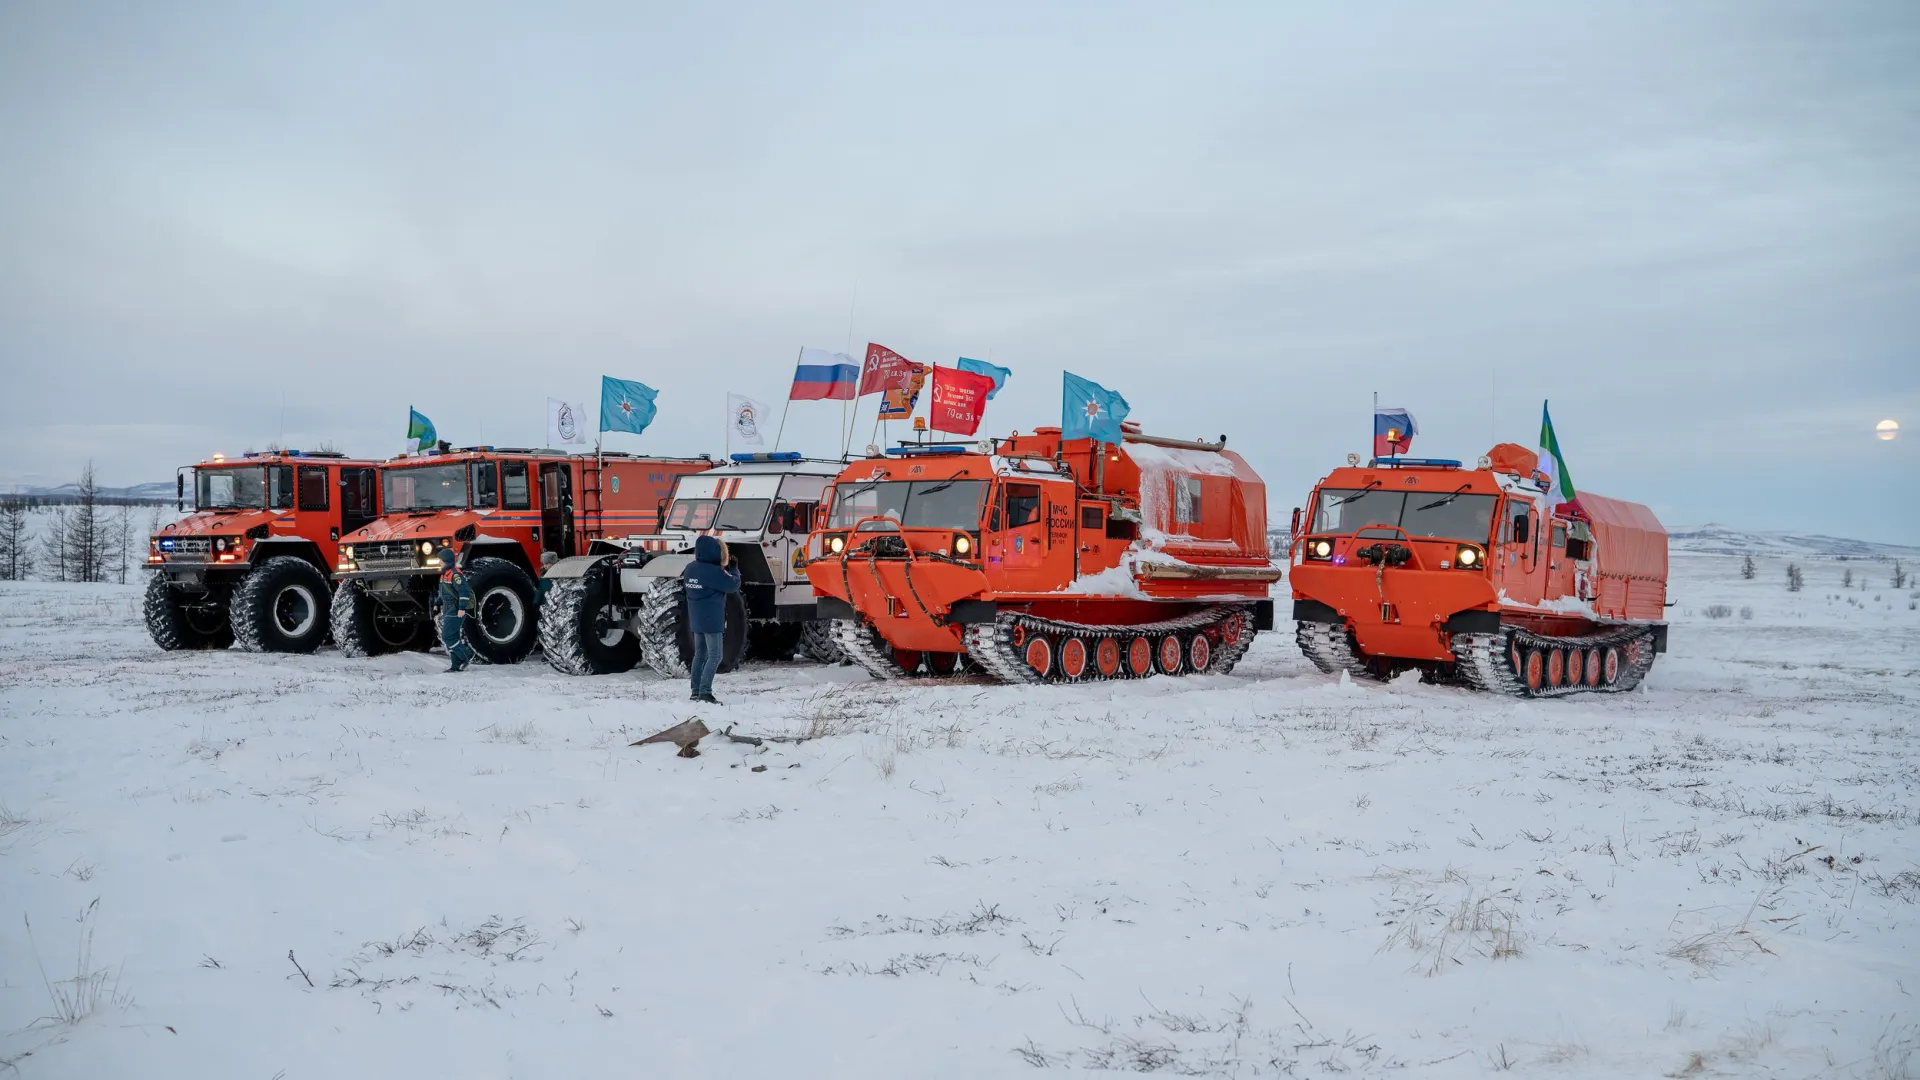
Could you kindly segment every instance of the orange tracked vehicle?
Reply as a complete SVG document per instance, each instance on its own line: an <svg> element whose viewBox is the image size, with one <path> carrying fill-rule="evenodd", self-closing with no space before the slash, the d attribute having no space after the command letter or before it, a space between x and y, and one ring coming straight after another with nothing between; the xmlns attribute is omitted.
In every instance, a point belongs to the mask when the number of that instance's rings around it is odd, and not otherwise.
<svg viewBox="0 0 1920 1080"><path fill-rule="evenodd" d="M153 639L162 649L223 649L236 642L245 651L312 653L328 634L331 573L340 538L379 516L374 463L334 453L290 451L248 453L235 460L217 456L177 473L178 510L193 512L151 535L147 566L152 571L144 599L144 618Z"/></svg>
<svg viewBox="0 0 1920 1080"><path fill-rule="evenodd" d="M1297 643L1319 669L1381 679L1411 668L1487 691L1528 697L1628 690L1638 685L1666 644L1667 533L1647 507L1582 492L1574 502L1554 504L1535 452L1511 443L1495 446L1472 470L1445 460L1384 458L1361 465L1357 455L1316 485L1304 517L1294 511L1291 578Z"/></svg>
<svg viewBox="0 0 1920 1080"><path fill-rule="evenodd" d="M389 460L379 468L383 516L341 541L330 621L335 642L350 657L432 647L441 547L452 547L473 589L476 607L464 634L478 656L490 663L515 663L525 658L537 642L538 581L546 553L560 560L584 553L601 537L657 532L660 511L678 475L712 468L709 458L648 458L624 454L570 455L560 451L477 446Z"/></svg>
<svg viewBox="0 0 1920 1080"><path fill-rule="evenodd" d="M1226 444L1155 438L1129 425L1121 445L1062 438L1056 427L978 445L903 445L844 467L824 501L831 508L809 539L807 573L843 653L878 677L953 673L966 664L1009 682L1041 683L1230 671L1273 615L1267 587L1282 576L1265 552L1265 484Z"/></svg>

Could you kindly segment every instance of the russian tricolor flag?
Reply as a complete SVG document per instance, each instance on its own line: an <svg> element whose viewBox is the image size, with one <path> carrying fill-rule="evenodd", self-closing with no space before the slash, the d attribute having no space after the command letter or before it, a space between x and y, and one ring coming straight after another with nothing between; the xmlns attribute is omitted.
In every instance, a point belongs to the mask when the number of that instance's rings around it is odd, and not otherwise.
<svg viewBox="0 0 1920 1080"><path fill-rule="evenodd" d="M1405 453L1418 430L1412 414L1404 408L1376 407L1374 423L1375 428L1373 454L1375 458L1398 456Z"/></svg>
<svg viewBox="0 0 1920 1080"><path fill-rule="evenodd" d="M860 372L859 365L848 355L815 348L802 348L790 394L790 400L855 400Z"/></svg>

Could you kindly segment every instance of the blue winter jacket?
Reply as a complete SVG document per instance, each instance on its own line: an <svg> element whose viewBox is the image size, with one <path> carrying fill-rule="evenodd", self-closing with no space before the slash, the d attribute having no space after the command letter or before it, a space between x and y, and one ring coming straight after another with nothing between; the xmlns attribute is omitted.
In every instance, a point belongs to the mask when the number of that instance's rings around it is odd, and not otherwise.
<svg viewBox="0 0 1920 1080"><path fill-rule="evenodd" d="M687 606L689 631L696 634L725 632L725 595L739 591L741 581L738 568L721 566L721 543L716 537L703 535L695 539L695 559L682 570Z"/></svg>

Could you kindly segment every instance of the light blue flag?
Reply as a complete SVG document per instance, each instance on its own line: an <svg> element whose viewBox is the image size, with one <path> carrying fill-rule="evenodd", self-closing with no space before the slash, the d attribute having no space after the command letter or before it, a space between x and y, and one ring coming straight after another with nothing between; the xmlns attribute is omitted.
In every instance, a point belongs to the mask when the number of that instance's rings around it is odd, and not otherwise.
<svg viewBox="0 0 1920 1080"><path fill-rule="evenodd" d="M1063 439L1089 438L1116 444L1122 441L1121 423L1130 412L1130 406L1122 395L1068 372L1063 372L1063 409L1061 426Z"/></svg>
<svg viewBox="0 0 1920 1080"><path fill-rule="evenodd" d="M424 450L433 447L438 441L437 431L431 420L410 406L407 438L415 441L416 450Z"/></svg>
<svg viewBox="0 0 1920 1080"><path fill-rule="evenodd" d="M655 399L658 391L640 382L603 376L599 428L601 432L618 431L638 434L644 432L656 415Z"/></svg>
<svg viewBox="0 0 1920 1080"><path fill-rule="evenodd" d="M957 368L993 378L994 385L987 395L987 400L991 400L1005 384L1011 375L1010 369L982 361L963 357L958 359Z"/></svg>

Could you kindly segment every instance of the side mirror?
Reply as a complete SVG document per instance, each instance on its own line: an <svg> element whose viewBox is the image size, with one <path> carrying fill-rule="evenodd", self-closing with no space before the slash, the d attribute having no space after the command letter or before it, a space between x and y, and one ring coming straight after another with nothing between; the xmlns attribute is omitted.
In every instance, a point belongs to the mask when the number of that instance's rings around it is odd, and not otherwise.
<svg viewBox="0 0 1920 1080"><path fill-rule="evenodd" d="M1513 543L1526 543L1529 538L1529 531L1530 517L1515 517L1513 521Z"/></svg>
<svg viewBox="0 0 1920 1080"><path fill-rule="evenodd" d="M1291 522L1289 532L1290 537L1297 537L1300 530L1301 508L1296 506L1292 511Z"/></svg>
<svg viewBox="0 0 1920 1080"><path fill-rule="evenodd" d="M184 512L184 473L176 473L176 508L177 512Z"/></svg>

